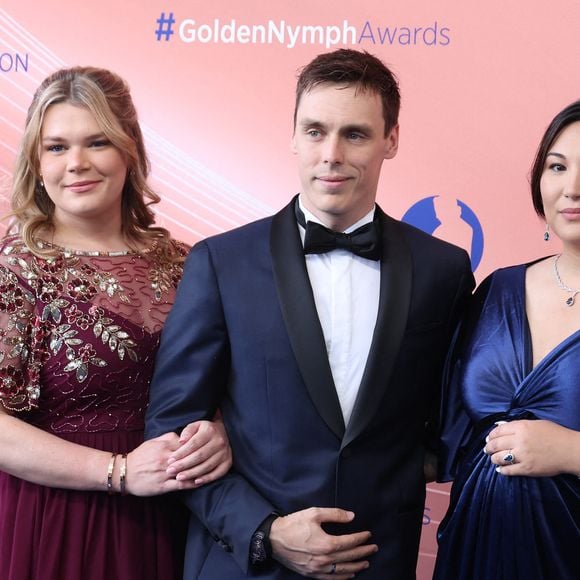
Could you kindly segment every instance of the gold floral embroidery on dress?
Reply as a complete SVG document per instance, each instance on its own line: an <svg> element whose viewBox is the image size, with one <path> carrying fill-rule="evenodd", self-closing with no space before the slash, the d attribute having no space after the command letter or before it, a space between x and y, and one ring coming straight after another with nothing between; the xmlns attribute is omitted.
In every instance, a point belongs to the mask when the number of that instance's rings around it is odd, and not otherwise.
<svg viewBox="0 0 580 580"><path fill-rule="evenodd" d="M137 345L135 341L131 339L129 334L118 325L114 324L112 319L105 317L102 309L98 308L96 310L98 317L97 321L93 327L93 331L96 337L100 337L103 344L107 344L112 352L116 351L121 361L126 355L134 362L138 362L138 357L134 349Z"/></svg>
<svg viewBox="0 0 580 580"><path fill-rule="evenodd" d="M149 280L154 291L154 296L157 303L161 302L164 294L168 294L171 291L176 288L183 275L183 266L179 263L170 263L167 261L157 261L156 266L151 268L149 272ZM176 243L176 247L181 257L185 257L186 253L186 247L180 243Z"/></svg>
<svg viewBox="0 0 580 580"><path fill-rule="evenodd" d="M0 330L0 342L8 348L0 350L0 363L5 363L5 359L15 359L20 361L16 364L3 364L0 368L0 399L5 400L6 407L12 410L21 410L31 408L39 397L40 391L38 386L39 370L39 364L33 360L31 354L38 339L38 332L33 326L33 308L36 303L36 298L31 292L21 286L16 275L4 266L0 266L0 312L9 315L6 323ZM21 369L28 364L28 377Z"/></svg>
<svg viewBox="0 0 580 580"><path fill-rule="evenodd" d="M135 350L137 344L122 327L114 323L113 319L106 317L103 308L91 306L86 314L73 303L64 313L67 323L53 327L50 331L51 336L49 346L52 354L57 355L61 348L66 348L66 357L69 362L63 369L67 372L75 372L77 380L81 383L85 381L89 375L90 365L102 368L107 366L107 362L98 356L93 345L89 343L84 343L81 339L77 338L79 331L73 328L73 324L84 330L91 328L94 336L100 339L103 344L108 346L110 351L116 353L120 360L124 360L126 355L134 362L138 362L138 356ZM77 346L81 347L75 350Z"/></svg>
<svg viewBox="0 0 580 580"><path fill-rule="evenodd" d="M9 257L8 263L15 267L20 267L22 277L31 285L39 299L45 304L42 314L42 320L52 319L57 323L61 322L62 310L72 303L61 296L65 293L77 302L88 302L96 295L98 290L106 293L109 298L117 297L126 304L130 302L121 283L113 274L101 271L87 263L81 264L79 256L66 254L54 258L40 259L32 255L28 261L20 257ZM20 253L29 253L25 247L18 248Z"/></svg>
<svg viewBox="0 0 580 580"><path fill-rule="evenodd" d="M9 258L9 264L20 267L22 275L36 291L39 300L45 304L41 316L42 322L48 322L51 318L55 324L50 330L50 349L55 356L62 347L66 348L66 357L69 362L64 368L65 372L75 372L77 380L81 383L85 381L89 375L90 364L102 368L107 366L107 362L98 356L92 344L85 343L77 337L79 331L72 328L76 322L81 328L91 326L95 335L123 360L125 354L129 354L132 360L137 361L137 356L134 350L136 343L119 326L113 325L112 319L104 317L104 309L93 306L84 315L73 302L82 303L89 302L99 291L104 293L110 298L116 297L126 303L130 302L123 286L115 275L102 271L87 263L81 263L78 255L64 254L55 258L40 259L33 255L28 261L17 257Z"/></svg>
<svg viewBox="0 0 580 580"><path fill-rule="evenodd" d="M65 316L68 323L58 325L50 330L51 336L49 346L52 354L56 355L62 347L66 348L66 357L69 362L63 370L69 372L75 371L77 380L81 383L85 381L89 374L90 365L102 368L108 365L106 361L98 357L93 345L84 342L78 337L78 330L73 329L73 324L86 331L90 326L95 337L100 339L102 343L108 346L111 352L116 352L120 360L124 359L127 354L133 362L138 362L138 357L134 349L137 345L135 341L131 339L129 334L125 331L110 318L106 317L103 309L95 306L90 308L88 314L84 313L73 304L65 310ZM80 346L79 350L74 350L76 346Z"/></svg>
<svg viewBox="0 0 580 580"><path fill-rule="evenodd" d="M181 263L174 264L162 258L162 254L156 244L141 256L130 252L104 254L75 252L61 249L57 256L43 259L33 255L18 237L5 239L1 252L4 265L0 265L0 312L4 321L0 330L0 399L6 408L19 411L38 407L41 370L50 358L59 355L62 364L61 369L82 384L91 376L91 369L102 369L112 364L106 353L111 352L118 361L128 361L132 364L141 363L136 339L127 328L121 326L124 317L111 317L120 303L139 309L144 296L148 295L151 302L170 307L174 293L184 270ZM127 277L122 283L115 272L131 277L126 268L133 266L144 276L131 288ZM97 266L105 262L93 262L99 257L114 260L114 272L101 269ZM188 247L178 242L172 242L180 255L185 258ZM146 281L152 293L141 293L139 283ZM112 310L101 306L103 296L111 304ZM127 266L115 262L123 256L128 260Z"/></svg>
<svg viewBox="0 0 580 580"><path fill-rule="evenodd" d="M126 333L117 328L103 335L102 326L113 322L104 316L103 309L91 307L88 314L83 314L73 302L87 303L100 291L106 293L109 298L117 296L123 302L129 302L123 286L114 275L101 271L89 264L81 264L78 255L62 255L54 258L40 259L29 253L25 245L17 244L4 249L4 253L9 255L8 262L12 267L20 270L20 274L34 290L39 301L44 304L40 318L40 326L50 335L49 348L55 355L62 347L66 347L66 357L69 362L63 369L67 372L74 372L78 381L83 383L89 375L89 366L105 367L108 363L97 356L93 346L77 338L78 332L73 326L76 322L80 328L93 326L93 333L117 353L121 361L129 350L133 359L137 357L133 350L135 344ZM36 302L35 297L20 286L17 278L10 270L2 269L2 275L8 280L0 300L0 310L13 308L17 316L31 317L32 313L22 308L24 298L33 306ZM6 338L3 342L14 345L8 356L14 359L19 351L27 356L21 357L24 363L28 358L27 337L32 335L23 328L17 328L19 335ZM20 374L8 366L3 382L20 380ZM11 315L8 330L23 323ZM20 256L9 256L13 253L28 254L27 260ZM17 384L5 385L6 390L15 390ZM39 368L34 369L34 375L39 374ZM0 361L7 355L2 351Z"/></svg>

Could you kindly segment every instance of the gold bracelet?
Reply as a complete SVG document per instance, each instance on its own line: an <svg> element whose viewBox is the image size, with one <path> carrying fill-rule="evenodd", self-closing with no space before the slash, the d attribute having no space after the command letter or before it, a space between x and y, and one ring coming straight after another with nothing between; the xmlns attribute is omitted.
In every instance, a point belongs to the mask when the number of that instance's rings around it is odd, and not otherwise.
<svg viewBox="0 0 580 580"><path fill-rule="evenodd" d="M126 485L127 463L127 454L122 454L122 461L120 469L120 492L122 495L126 495Z"/></svg>
<svg viewBox="0 0 580 580"><path fill-rule="evenodd" d="M106 489L109 494L114 494L113 485L113 474L115 462L117 454L113 453L111 456L108 466L107 473L107 478Z"/></svg>

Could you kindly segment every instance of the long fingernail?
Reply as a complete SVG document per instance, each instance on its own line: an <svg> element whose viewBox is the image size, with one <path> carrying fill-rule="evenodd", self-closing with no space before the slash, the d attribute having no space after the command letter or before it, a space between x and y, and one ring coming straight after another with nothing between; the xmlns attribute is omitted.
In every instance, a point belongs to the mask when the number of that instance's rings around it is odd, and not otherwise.
<svg viewBox="0 0 580 580"><path fill-rule="evenodd" d="M499 420L501 421L498 421L493 424L498 425L499 425L507 423L507 421L503 420Z"/></svg>
<svg viewBox="0 0 580 580"><path fill-rule="evenodd" d="M501 466L497 466L495 469L496 472L500 474L501 474Z"/></svg>

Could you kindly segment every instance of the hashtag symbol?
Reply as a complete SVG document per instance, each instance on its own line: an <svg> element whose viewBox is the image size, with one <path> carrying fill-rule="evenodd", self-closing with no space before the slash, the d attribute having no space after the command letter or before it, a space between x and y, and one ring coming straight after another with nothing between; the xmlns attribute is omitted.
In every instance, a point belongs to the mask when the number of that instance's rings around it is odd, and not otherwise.
<svg viewBox="0 0 580 580"><path fill-rule="evenodd" d="M160 16L156 21L158 26L155 32L157 37L157 41L161 41L164 36L165 41L169 41L171 36L175 33L172 28L176 21L174 20L173 12L169 13L169 17L167 19L165 16L165 12L162 12Z"/></svg>

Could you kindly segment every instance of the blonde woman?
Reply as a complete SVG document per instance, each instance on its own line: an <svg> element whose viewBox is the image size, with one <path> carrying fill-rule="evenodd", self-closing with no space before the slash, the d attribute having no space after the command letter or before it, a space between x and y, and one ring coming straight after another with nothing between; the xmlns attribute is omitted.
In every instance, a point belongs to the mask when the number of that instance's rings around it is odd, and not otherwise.
<svg viewBox="0 0 580 580"><path fill-rule="evenodd" d="M155 354L164 320L173 302L187 248L155 224L150 205L160 199L147 185L148 163L134 105L126 83L110 71L94 68L72 68L58 71L43 81L31 102L15 171L12 196L13 230L0 244L0 577L14 580L169 579L181 576L182 519L169 499L146 497L198 486L225 474L231 463L230 450L222 423L201 422L188 426L181 436L171 433L143 444L143 424Z"/></svg>

